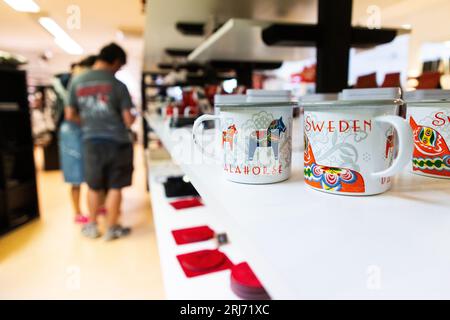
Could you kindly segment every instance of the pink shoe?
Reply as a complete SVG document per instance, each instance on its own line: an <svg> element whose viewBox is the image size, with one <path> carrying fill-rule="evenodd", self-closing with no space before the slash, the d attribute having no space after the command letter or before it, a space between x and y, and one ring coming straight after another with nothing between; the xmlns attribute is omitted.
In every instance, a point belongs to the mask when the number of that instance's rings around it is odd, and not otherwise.
<svg viewBox="0 0 450 320"><path fill-rule="evenodd" d="M99 216L106 216L107 212L107 211L105 207L101 207L101 209L100 207L97 213Z"/></svg>
<svg viewBox="0 0 450 320"><path fill-rule="evenodd" d="M83 215L79 214L80 215L76 215L75 219L75 223L80 224L85 224L89 222L89 218Z"/></svg>

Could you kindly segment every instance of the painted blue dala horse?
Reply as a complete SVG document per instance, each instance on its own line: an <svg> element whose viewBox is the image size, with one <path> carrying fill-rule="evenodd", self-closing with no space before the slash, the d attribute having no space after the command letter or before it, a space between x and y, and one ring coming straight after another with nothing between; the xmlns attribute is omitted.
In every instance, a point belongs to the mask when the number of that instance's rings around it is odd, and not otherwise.
<svg viewBox="0 0 450 320"><path fill-rule="evenodd" d="M257 130L252 132L249 139L249 147L248 160L251 161L253 160L255 152L258 147L267 147L272 148L275 160L278 160L279 154L279 149L280 137L282 132L286 132L286 127L281 116L280 118L272 121L269 126L266 130Z"/></svg>

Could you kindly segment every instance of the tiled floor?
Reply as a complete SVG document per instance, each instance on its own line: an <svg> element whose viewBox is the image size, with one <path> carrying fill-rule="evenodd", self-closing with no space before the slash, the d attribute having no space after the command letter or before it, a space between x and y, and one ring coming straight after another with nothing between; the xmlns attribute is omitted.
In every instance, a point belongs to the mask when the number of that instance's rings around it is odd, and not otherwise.
<svg viewBox="0 0 450 320"><path fill-rule="evenodd" d="M49 299L163 299L164 297L159 259L149 197L145 190L145 173L142 149L137 148L135 154L135 168L134 185L124 191L123 224L134 227L132 234L127 238L107 243L101 239L91 240L83 238L80 233L80 227L74 224L69 199L69 189L63 182L60 172L38 172L38 179L41 213L41 218L23 227L0 238L0 299L32 298Z"/></svg>

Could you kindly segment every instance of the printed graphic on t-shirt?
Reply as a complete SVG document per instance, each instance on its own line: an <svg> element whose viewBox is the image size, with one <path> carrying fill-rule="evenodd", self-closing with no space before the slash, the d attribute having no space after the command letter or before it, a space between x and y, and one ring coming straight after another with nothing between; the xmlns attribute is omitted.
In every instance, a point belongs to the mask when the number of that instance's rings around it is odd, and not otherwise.
<svg viewBox="0 0 450 320"><path fill-rule="evenodd" d="M94 114L98 116L109 114L112 111L109 109L110 101L110 95L112 91L112 84L95 84L93 85L87 85L80 88L76 91L76 95L78 99L79 103L85 107L84 113L89 116Z"/></svg>
<svg viewBox="0 0 450 320"><path fill-rule="evenodd" d="M132 107L132 102L129 93L125 85L118 80L109 72L98 70L91 70L73 79L69 89L69 105L76 109L80 116L82 124L83 139L87 140L92 139L105 139L123 143L130 143L130 138L126 127L123 122L122 115L123 110Z"/></svg>

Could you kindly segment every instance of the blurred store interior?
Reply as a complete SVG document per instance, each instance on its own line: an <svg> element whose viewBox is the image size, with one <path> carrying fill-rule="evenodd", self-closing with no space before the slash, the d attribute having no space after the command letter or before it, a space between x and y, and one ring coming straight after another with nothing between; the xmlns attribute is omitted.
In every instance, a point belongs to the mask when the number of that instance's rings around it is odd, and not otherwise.
<svg viewBox="0 0 450 320"><path fill-rule="evenodd" d="M204 245L198 243L181 248L173 241L171 230L207 224L220 233L228 233L227 226L212 218L206 196L202 208L188 208L186 213L175 212L164 195L161 179L180 174L170 159L175 151L163 147L164 143L144 118L151 113L177 119L180 114L189 126L199 114L214 112L214 94L245 93L246 89L290 90L296 100L307 94L338 92L346 88L400 87L406 92L418 89L450 89L450 1L440 0L242 0L96 0L0 0L0 154L0 232L0 299L239 299L238 295L229 290L229 274L224 272L196 278L186 278L175 257L179 254L216 247L216 235ZM84 238L74 221L69 186L63 179L58 143L58 125L53 112L57 97L54 84L55 76L71 74L71 65L99 52L102 47L113 42L124 48L128 61L114 76L127 86L138 117L132 126L134 149L133 185L123 190L121 222L133 229L129 236L109 242ZM272 298L297 297L283 292L283 284L264 276L271 271L260 260L246 256L247 250L229 233L229 245L223 249L234 262L248 261ZM81 199L87 199L88 187L81 184ZM89 210L87 202L82 200L81 212L86 215ZM100 216L100 225L107 219Z"/></svg>

